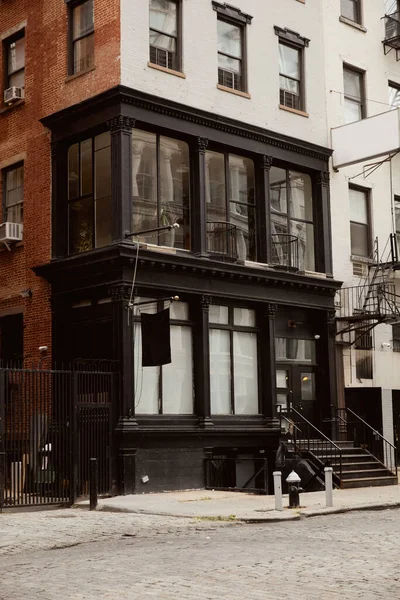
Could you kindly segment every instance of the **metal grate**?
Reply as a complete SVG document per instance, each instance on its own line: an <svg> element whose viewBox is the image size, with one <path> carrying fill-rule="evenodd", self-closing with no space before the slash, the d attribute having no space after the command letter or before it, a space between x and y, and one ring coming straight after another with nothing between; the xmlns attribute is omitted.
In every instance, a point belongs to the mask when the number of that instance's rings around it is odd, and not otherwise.
<svg viewBox="0 0 400 600"><path fill-rule="evenodd" d="M242 78L240 74L232 72L219 68L218 71L218 83L223 86L242 91Z"/></svg>
<svg viewBox="0 0 400 600"><path fill-rule="evenodd" d="M157 65L173 70L177 70L176 58L176 54L160 48L154 46L150 46L150 62Z"/></svg>
<svg viewBox="0 0 400 600"><path fill-rule="evenodd" d="M280 89L280 104L284 106L298 110L300 110L301 107L300 96L298 95L283 89Z"/></svg>

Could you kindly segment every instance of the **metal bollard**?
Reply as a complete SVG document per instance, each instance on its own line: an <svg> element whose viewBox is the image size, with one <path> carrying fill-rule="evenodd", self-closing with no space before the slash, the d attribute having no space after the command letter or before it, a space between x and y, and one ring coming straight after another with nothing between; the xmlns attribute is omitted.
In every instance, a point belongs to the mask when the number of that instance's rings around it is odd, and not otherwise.
<svg viewBox="0 0 400 600"><path fill-rule="evenodd" d="M97 458L90 458L90 483L89 481L90 488L90 505L89 510L91 511L96 510L98 502L97 493Z"/></svg>
<svg viewBox="0 0 400 600"><path fill-rule="evenodd" d="M333 507L333 468L331 467L326 467L324 468L325 476L325 480L326 502L326 506L329 507Z"/></svg>
<svg viewBox="0 0 400 600"><path fill-rule="evenodd" d="M274 484L275 506L275 510L281 511L283 510L282 491L281 472L279 471L275 471L274 473L273 471Z"/></svg>
<svg viewBox="0 0 400 600"><path fill-rule="evenodd" d="M4 503L4 498L5 478L5 459L6 455L5 452L0 452L0 512L1 514L3 509Z"/></svg>

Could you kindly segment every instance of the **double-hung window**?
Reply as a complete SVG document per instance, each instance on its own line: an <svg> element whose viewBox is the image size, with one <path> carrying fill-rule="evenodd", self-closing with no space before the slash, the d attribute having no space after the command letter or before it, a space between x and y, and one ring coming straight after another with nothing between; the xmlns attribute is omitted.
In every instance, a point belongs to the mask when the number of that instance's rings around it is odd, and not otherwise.
<svg viewBox="0 0 400 600"><path fill-rule="evenodd" d="M142 367L142 347L140 313L154 313L164 308L164 302L154 300L154 303L141 305L135 307L134 340L135 357L134 362L135 394L135 414L170 414L174 415L193 414L194 410L194 392L193 377L192 324L189 317L189 305L184 302L173 302L170 307L171 363L164 366ZM143 298L136 298L134 303L143 302L149 299Z"/></svg>
<svg viewBox="0 0 400 600"><path fill-rule="evenodd" d="M207 249L211 254L221 257L245 260L256 260L256 236L254 180L254 164L251 159L230 154L206 151L206 206L207 228Z"/></svg>
<svg viewBox="0 0 400 600"><path fill-rule="evenodd" d="M356 23L361 24L361 0L341 0L341 16L346 18Z"/></svg>
<svg viewBox="0 0 400 600"><path fill-rule="evenodd" d="M246 55L246 25L251 23L252 17L229 5L213 2L213 7L217 14L217 43L218 65L218 85L240 91L247 92Z"/></svg>
<svg viewBox="0 0 400 600"><path fill-rule="evenodd" d="M23 224L23 211L24 189L24 167L22 163L17 165L14 165L3 172L3 192L4 196L3 207L3 222L9 222Z"/></svg>
<svg viewBox="0 0 400 600"><path fill-rule="evenodd" d="M400 107L400 85L392 82L389 82L389 102L390 106L392 109Z"/></svg>
<svg viewBox="0 0 400 600"><path fill-rule="evenodd" d="M20 30L16 35L5 40L4 44L6 69L5 78L5 83L4 88L7 89L11 87L25 88L25 39L24 30Z"/></svg>
<svg viewBox="0 0 400 600"><path fill-rule="evenodd" d="M364 73L351 67L344 66L343 70L344 84L344 105L345 123L348 124L365 118L364 80Z"/></svg>
<svg viewBox="0 0 400 600"><path fill-rule="evenodd" d="M255 312L246 308L238 308L211 305L209 313L210 365L211 409L211 415L252 415L259 414L258 370L258 337Z"/></svg>
<svg viewBox="0 0 400 600"><path fill-rule="evenodd" d="M303 111L305 110L304 60L304 50L309 44L309 40L292 31L275 26L275 33L279 39L279 67L280 89L280 106Z"/></svg>
<svg viewBox="0 0 400 600"><path fill-rule="evenodd" d="M393 325L392 328L392 341L393 351L396 352L400 352L400 325Z"/></svg>
<svg viewBox="0 0 400 600"><path fill-rule="evenodd" d="M159 66L178 71L181 69L181 65L180 54L181 56L179 31L180 29L180 4L178 0L150 0L150 62Z"/></svg>
<svg viewBox="0 0 400 600"><path fill-rule="evenodd" d="M370 254L370 242L371 238L369 212L369 194L367 190L353 187L349 187L350 211L350 222L351 244L351 254L355 256L368 257Z"/></svg>
<svg viewBox="0 0 400 600"><path fill-rule="evenodd" d="M310 176L306 174L280 168L272 167L270 173L270 197L272 262L277 265L295 269L315 271L314 225L312 183Z"/></svg>
<svg viewBox="0 0 400 600"><path fill-rule="evenodd" d="M70 42L69 73L70 75L78 73L94 67L94 0L85 0L78 2L71 2L70 13Z"/></svg>

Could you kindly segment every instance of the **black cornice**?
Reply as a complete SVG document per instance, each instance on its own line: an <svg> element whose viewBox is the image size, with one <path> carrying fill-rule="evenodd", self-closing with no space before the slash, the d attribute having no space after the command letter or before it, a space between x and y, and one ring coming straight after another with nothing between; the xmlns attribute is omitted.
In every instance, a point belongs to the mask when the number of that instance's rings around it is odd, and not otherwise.
<svg viewBox="0 0 400 600"><path fill-rule="evenodd" d="M298 154L304 155L327 162L333 151L328 148L314 144L233 119L205 111L120 85L87 100L41 119L42 124L55 132L68 131L68 124L71 118L82 118L94 112L112 104L123 111L123 104L129 105L175 118L253 140Z"/></svg>

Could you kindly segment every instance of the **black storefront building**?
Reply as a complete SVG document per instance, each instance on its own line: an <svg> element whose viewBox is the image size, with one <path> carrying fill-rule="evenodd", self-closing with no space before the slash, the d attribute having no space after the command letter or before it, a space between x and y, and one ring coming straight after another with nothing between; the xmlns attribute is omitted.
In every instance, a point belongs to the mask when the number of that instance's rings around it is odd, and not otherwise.
<svg viewBox="0 0 400 600"><path fill-rule="evenodd" d="M335 341L331 323L335 292L339 285L332 276L328 162L331 150L119 86L94 98L43 119L52 134L52 184L53 260L36 268L37 274L52 282L53 356L57 363L83 359L111 360L120 375L113 407L111 452L113 491L123 493L203 487L205 457L236 457L236 473L230 472L227 485L238 485L247 478L252 458L266 457L270 479L280 435L277 406L292 402L320 428L336 400ZM141 367L140 312L155 312L171 303L163 299L178 295L180 300L170 305L172 363L159 367ZM126 238L124 234L175 224L180 228ZM152 302L129 309L128 303Z"/></svg>

